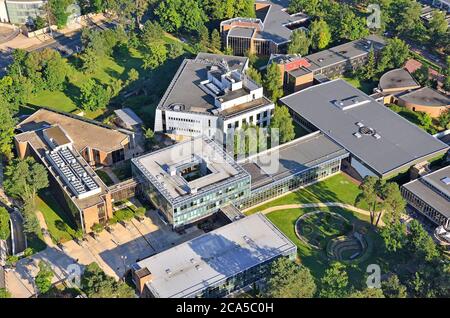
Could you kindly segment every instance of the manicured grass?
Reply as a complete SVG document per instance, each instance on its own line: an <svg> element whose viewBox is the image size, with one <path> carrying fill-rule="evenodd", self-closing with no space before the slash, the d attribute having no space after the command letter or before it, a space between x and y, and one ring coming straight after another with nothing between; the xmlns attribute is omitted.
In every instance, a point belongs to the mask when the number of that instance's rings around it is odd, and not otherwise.
<svg viewBox="0 0 450 318"><path fill-rule="evenodd" d="M325 248L321 249L315 249L299 239L295 232L295 224L299 216L305 213L317 210L318 209L291 209L276 211L268 214L267 216L298 248L298 256L303 265L309 268L316 279L320 279L323 275L325 270L330 266L331 260L327 257ZM350 222L356 224L361 231L365 232L365 239L371 243L373 248L367 251L368 255L360 262L351 262L347 267L350 281L355 287L362 288L365 283L366 268L368 264L383 264L383 260L385 253L383 240L370 224L368 216L359 214L345 209L337 208L320 208L320 211L329 211L337 213L343 216Z"/></svg>
<svg viewBox="0 0 450 318"><path fill-rule="evenodd" d="M356 198L360 191L357 184L353 183L345 174L340 173L321 181L307 187L288 194L282 197L273 200L244 213L246 214L250 214L267 209L267 208L281 205L310 203L329 202L339 202L354 205ZM365 204L361 203L360 208L368 208Z"/></svg>
<svg viewBox="0 0 450 318"><path fill-rule="evenodd" d="M42 191L37 198L37 209L42 212L44 217L50 234L52 238L55 242L65 242L71 240L76 228L76 226L73 220L60 205L52 195L49 191Z"/></svg>
<svg viewBox="0 0 450 318"><path fill-rule="evenodd" d="M101 170L96 170L95 172L106 185L109 186L113 185L114 183L110 177L105 171Z"/></svg>
<svg viewBox="0 0 450 318"><path fill-rule="evenodd" d="M378 86L376 81L364 81L354 77L344 77L341 79L343 79L348 82L353 86L359 89L369 95L372 94L373 94L373 89Z"/></svg>

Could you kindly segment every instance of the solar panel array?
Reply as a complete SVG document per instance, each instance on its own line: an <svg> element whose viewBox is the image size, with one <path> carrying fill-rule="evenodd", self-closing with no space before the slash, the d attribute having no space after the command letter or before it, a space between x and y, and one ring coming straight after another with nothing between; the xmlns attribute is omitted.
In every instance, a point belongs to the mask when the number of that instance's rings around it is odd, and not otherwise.
<svg viewBox="0 0 450 318"><path fill-rule="evenodd" d="M74 191L76 196L86 193L93 190L99 189L99 186L87 172L85 168L81 165L72 152L69 148L64 148L55 150L48 153L47 156L52 164L61 175L65 181L69 183L69 187Z"/></svg>

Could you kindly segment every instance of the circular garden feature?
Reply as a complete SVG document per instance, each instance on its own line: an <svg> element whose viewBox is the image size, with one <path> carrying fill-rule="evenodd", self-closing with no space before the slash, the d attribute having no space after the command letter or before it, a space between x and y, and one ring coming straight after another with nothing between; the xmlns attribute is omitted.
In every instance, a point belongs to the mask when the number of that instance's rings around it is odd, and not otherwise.
<svg viewBox="0 0 450 318"><path fill-rule="evenodd" d="M297 236L303 241L312 247L317 249L324 250L329 258L341 261L352 261L358 259L364 254L367 249L367 243L363 234L354 231L354 226L345 218L337 213L320 211L314 211L300 216L296 222L295 229Z"/></svg>

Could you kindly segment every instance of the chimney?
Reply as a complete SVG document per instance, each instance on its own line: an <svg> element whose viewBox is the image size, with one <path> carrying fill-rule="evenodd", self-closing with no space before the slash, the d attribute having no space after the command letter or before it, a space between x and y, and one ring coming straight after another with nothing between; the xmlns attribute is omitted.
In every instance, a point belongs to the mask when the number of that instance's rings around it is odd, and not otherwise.
<svg viewBox="0 0 450 318"><path fill-rule="evenodd" d="M137 292L140 295L144 292L145 284L152 281L153 276L147 267L133 271L133 279L135 283Z"/></svg>

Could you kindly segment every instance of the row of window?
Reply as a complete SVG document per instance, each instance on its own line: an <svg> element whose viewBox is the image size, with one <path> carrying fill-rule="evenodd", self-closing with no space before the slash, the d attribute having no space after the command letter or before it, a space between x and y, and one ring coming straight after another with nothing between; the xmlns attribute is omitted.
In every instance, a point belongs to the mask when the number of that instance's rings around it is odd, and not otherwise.
<svg viewBox="0 0 450 318"><path fill-rule="evenodd" d="M200 123L200 120L193 119L187 118L182 118L172 117L168 117L169 120L171 120L185 122L196 123Z"/></svg>
<svg viewBox="0 0 450 318"><path fill-rule="evenodd" d="M266 127L269 121L268 119L269 111L265 111L257 114L256 117L256 124L258 124L262 127ZM240 120L234 122L234 126L235 130L241 126L241 121ZM255 124L253 115L252 114L249 118L248 124ZM242 122L242 126L246 124L247 124L247 119L243 117ZM227 129L231 129L233 128L233 124L229 123L227 127L229 128ZM273 114L273 110L274 109L270 110L270 116L274 115Z"/></svg>

